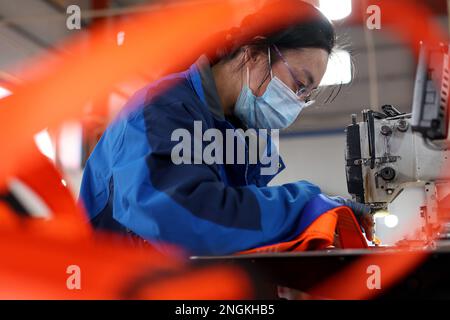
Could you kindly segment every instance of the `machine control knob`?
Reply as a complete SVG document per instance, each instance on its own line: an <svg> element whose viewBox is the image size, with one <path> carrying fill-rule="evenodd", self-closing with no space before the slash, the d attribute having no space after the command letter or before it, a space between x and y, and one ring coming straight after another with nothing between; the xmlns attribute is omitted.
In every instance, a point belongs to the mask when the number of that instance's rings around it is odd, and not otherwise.
<svg viewBox="0 0 450 320"><path fill-rule="evenodd" d="M393 132L391 127L386 125L384 125L382 126L380 131L382 135L387 136L393 135L392 134Z"/></svg>
<svg viewBox="0 0 450 320"><path fill-rule="evenodd" d="M409 128L409 124L406 120L402 119L397 122L397 129L402 132L406 132Z"/></svg>
<svg viewBox="0 0 450 320"><path fill-rule="evenodd" d="M386 181L390 181L394 180L396 176L396 172L393 168L389 167L385 167L380 171L380 175L382 179Z"/></svg>

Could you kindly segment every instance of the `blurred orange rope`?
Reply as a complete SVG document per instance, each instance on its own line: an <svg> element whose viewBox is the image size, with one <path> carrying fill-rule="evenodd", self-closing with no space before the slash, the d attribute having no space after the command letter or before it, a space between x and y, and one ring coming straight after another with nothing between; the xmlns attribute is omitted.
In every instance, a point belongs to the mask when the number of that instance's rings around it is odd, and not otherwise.
<svg viewBox="0 0 450 320"><path fill-rule="evenodd" d="M55 126L67 120L81 119L83 106L88 101L99 97L123 79L128 79L143 69L166 70L179 69L189 64L202 52L207 52L221 43L206 43L205 40L214 33L231 28L233 24L231 17L239 20L260 2L248 0L238 2L218 1L213 3L190 5L183 5L142 15L117 27L126 34L126 45L118 46L113 42L104 39L101 32L94 28L90 31L91 45L86 49L76 37L64 45L64 52L69 52L62 61L56 62L45 56L35 61L30 73L32 80L14 89L14 94L0 101L0 126L2 130L0 141L3 156L0 162L0 186L4 186L7 179L21 172L25 168L33 168L35 164L34 158L29 152L32 148L34 134L47 127ZM427 257L421 252L405 252L401 259L393 261L377 257L364 258L312 291L314 295L340 299L360 299L373 297L374 293L365 286L367 275L365 271L368 265L376 264L382 267L384 288L388 287ZM447 41L446 34L432 18L430 12L423 6L404 0L380 0L376 3L381 7L383 28L395 31L412 49L417 55L417 46L420 40L430 44ZM290 22L289 18L301 19L301 13L294 14L287 4L268 13L268 17L255 32L254 36ZM360 21L365 21L366 17L361 14L362 10L355 10L355 14ZM1 246L0 251L2 255L11 254L7 246ZM275 19L282 14L286 16L286 20ZM17 237L0 241L16 241ZM101 264L91 268L102 268ZM11 236L6 233L2 237Z"/></svg>

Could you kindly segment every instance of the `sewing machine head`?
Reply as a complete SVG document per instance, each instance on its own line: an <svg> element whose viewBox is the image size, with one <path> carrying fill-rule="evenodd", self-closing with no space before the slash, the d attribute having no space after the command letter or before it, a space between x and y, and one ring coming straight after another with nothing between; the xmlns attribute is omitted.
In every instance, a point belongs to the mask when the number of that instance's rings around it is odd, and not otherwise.
<svg viewBox="0 0 450 320"><path fill-rule="evenodd" d="M422 46L416 78L412 114L401 113L395 107L388 105L381 107L382 111L366 110L362 111L362 121L358 123L356 115L352 115L352 123L347 129L346 171L348 191L356 201L368 204L376 211L389 210L397 200L403 197L410 197L409 201L418 203L418 212L413 212L420 217L421 224L412 236L418 239L429 239L434 232L442 227L442 221L449 221L447 217L443 220L441 207L447 202L450 191L450 145L448 107L450 84L448 47L441 46L433 51ZM414 197L407 191L415 189Z"/></svg>

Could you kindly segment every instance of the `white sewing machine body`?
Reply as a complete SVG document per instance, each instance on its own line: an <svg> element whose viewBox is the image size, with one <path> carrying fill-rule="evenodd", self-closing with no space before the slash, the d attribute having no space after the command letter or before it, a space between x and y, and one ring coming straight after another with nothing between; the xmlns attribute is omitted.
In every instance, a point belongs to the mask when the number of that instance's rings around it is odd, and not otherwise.
<svg viewBox="0 0 450 320"><path fill-rule="evenodd" d="M412 110L411 114L400 113L395 107L388 105L382 107L382 112L364 109L362 122L356 122L356 115L352 115L352 123L347 129L346 169L348 190L355 200L363 203L370 204L374 211L394 209L397 201L402 193L407 193L409 197L418 197L423 200L410 199L419 204L416 212L406 213L420 216L421 225L413 233L416 238L430 240L438 229L440 238L450 239L450 214L450 207L447 203L450 198L450 128L449 119L450 69L449 47L443 45L437 48L429 49L422 45L417 71ZM415 194L406 191L415 189Z"/></svg>

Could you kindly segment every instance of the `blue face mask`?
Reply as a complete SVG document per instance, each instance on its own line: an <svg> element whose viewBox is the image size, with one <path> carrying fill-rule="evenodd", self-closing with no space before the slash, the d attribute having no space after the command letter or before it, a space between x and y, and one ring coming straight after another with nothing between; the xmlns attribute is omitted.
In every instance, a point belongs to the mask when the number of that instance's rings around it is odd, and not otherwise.
<svg viewBox="0 0 450 320"><path fill-rule="evenodd" d="M273 77L267 87L263 95L260 97L255 96L249 87L249 70L247 67L247 83L242 89L235 106L235 114L248 128L263 129L283 129L288 127L296 120L302 109L312 104L312 102L307 103L300 100L294 92L277 77Z"/></svg>

